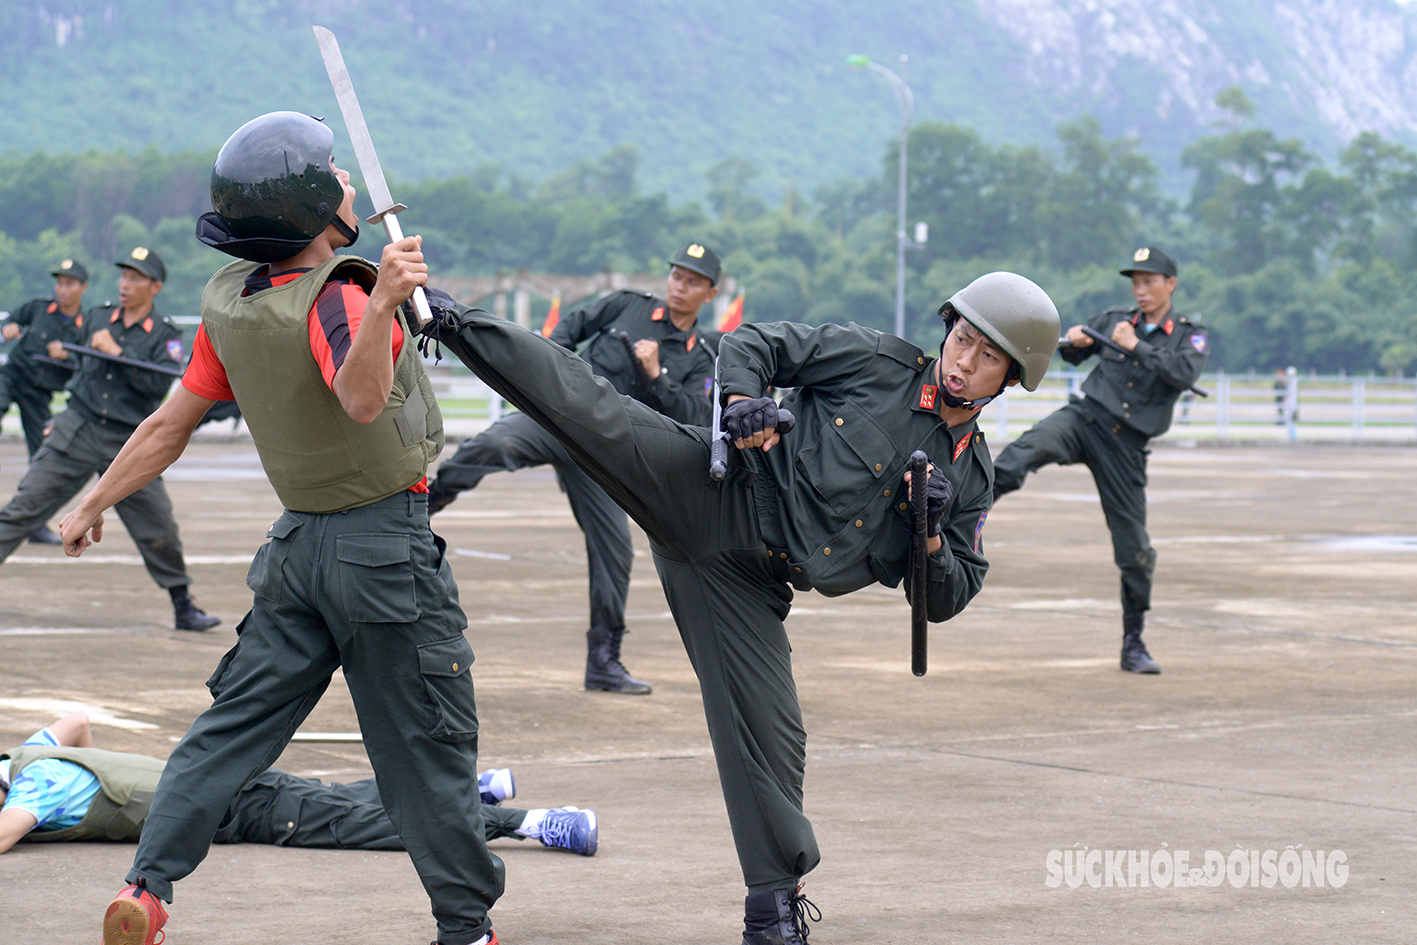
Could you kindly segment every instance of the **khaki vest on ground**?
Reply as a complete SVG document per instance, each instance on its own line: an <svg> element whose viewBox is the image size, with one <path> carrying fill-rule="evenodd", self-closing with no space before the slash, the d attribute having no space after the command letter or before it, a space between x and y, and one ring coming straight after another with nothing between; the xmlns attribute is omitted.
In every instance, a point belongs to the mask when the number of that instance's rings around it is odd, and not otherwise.
<svg viewBox="0 0 1417 945"><path fill-rule="evenodd" d="M31 831L23 839L27 841L44 842L95 840L131 841L138 839L165 763L150 757L91 748L59 747L32 745L15 748L0 755L0 759L12 758L10 775L12 782L25 767L40 760L57 759L75 763L94 774L100 781L101 789L95 796L88 811L78 825L57 830Z"/></svg>
<svg viewBox="0 0 1417 945"><path fill-rule="evenodd" d="M328 513L367 505L417 484L444 444L442 417L417 350L416 339L399 313L404 341L394 369L393 391L381 415L368 425L351 420L324 379L309 347L308 315L326 281L338 274L370 290L378 273L373 265L357 257L337 256L296 280L242 298L246 278L258 265L244 260L229 264L212 277L202 296L203 327L224 367L270 482L286 509L299 512Z"/></svg>

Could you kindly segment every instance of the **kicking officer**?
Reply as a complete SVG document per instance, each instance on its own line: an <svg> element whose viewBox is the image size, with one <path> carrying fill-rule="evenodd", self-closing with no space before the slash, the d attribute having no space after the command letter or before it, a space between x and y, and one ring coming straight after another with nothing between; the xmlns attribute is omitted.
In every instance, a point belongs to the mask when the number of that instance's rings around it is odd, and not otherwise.
<svg viewBox="0 0 1417 945"><path fill-rule="evenodd" d="M432 292L437 324L431 333L496 390L553 434L565 449L647 531L665 592L700 685L721 783L746 887L744 945L803 945L807 918L821 916L800 892L801 878L819 863L818 845L802 807L806 738L784 625L795 589L839 595L876 583L897 587L908 574L912 540L905 474L912 451L923 449L934 460L928 490L930 527L927 602L929 620L944 621L959 613L979 590L987 567L980 536L992 498L992 463L976 421L981 408L1014 384L1036 389L1058 342L1059 315L1045 292L1023 276L998 271L975 280L941 306L946 332L938 359L897 337L855 325L754 324L742 326L722 339L719 360L725 434L734 444L723 481L708 476L712 431L674 422L598 380L584 361L533 333ZM783 440L771 388L794 388L784 402L797 424Z"/></svg>

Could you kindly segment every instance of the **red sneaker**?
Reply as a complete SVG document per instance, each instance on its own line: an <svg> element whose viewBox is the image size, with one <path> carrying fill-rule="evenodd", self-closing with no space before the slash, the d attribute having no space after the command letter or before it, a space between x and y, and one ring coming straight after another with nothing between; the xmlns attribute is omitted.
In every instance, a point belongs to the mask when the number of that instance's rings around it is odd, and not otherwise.
<svg viewBox="0 0 1417 945"><path fill-rule="evenodd" d="M487 945L501 945L494 930L489 930L489 937ZM436 940L429 945L441 945Z"/></svg>
<svg viewBox="0 0 1417 945"><path fill-rule="evenodd" d="M131 884L122 890L111 902L106 911L103 926L103 945L159 945L165 938L162 928L168 919L168 914L159 899L144 888Z"/></svg>

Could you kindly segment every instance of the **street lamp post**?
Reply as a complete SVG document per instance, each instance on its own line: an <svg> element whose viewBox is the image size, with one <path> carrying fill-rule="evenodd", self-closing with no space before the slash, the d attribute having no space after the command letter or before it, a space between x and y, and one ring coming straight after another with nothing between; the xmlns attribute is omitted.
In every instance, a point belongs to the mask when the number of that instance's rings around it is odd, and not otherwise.
<svg viewBox="0 0 1417 945"><path fill-rule="evenodd" d="M884 77L891 85L896 94L901 112L897 205L898 219L896 238L897 245L895 331L898 336L905 337L905 254L908 249L923 249L927 230L924 224L919 224L917 240L913 241L906 234L906 200L908 131L914 108L913 94L905 80L894 72L870 60L866 55L848 56L847 63L855 69L866 68ZM900 60L903 67L908 57L902 53Z"/></svg>

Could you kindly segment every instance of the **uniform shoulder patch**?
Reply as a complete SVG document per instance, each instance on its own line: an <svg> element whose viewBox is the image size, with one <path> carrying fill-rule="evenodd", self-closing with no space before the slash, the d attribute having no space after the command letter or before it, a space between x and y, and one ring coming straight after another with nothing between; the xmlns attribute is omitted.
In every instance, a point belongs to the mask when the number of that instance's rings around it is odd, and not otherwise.
<svg viewBox="0 0 1417 945"><path fill-rule="evenodd" d="M1198 352L1203 354L1207 352L1208 348L1207 336L1201 332L1195 332L1190 337L1190 342L1193 348Z"/></svg>
<svg viewBox="0 0 1417 945"><path fill-rule="evenodd" d="M917 371L924 362L924 352L916 346L894 335L882 333L877 343L877 352Z"/></svg>

